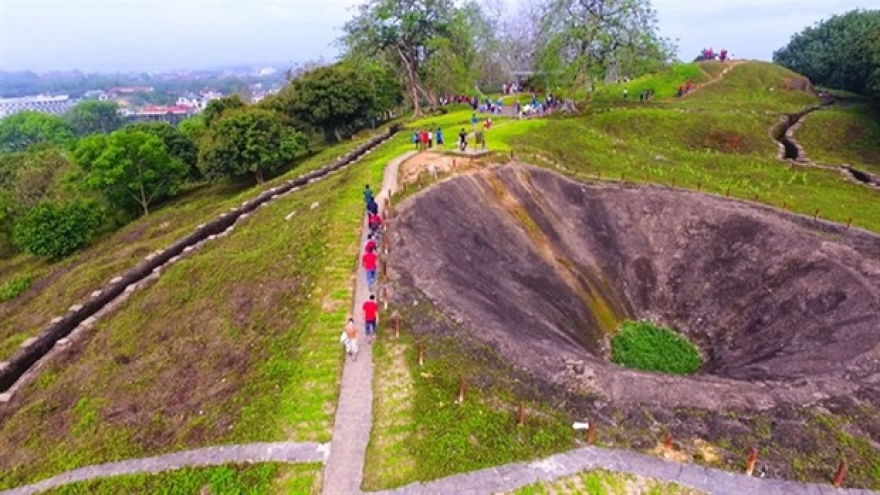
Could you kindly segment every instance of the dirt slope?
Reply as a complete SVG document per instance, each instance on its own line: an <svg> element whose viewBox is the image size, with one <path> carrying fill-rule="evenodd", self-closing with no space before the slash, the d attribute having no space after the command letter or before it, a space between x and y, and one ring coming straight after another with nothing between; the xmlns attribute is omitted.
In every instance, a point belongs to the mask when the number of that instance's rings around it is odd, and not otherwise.
<svg viewBox="0 0 880 495"><path fill-rule="evenodd" d="M577 388L618 401L705 408L767 408L788 404L807 404L843 394L876 402L880 393L880 237L820 224L763 208L695 193L657 188L581 185L544 169L510 165L445 181L401 204L393 233L396 249L389 268L393 278L426 294L436 306L460 322L478 338L496 347L507 360L556 384L572 386L565 360L585 363L575 379ZM680 330L700 346L707 362L697 377L681 378L625 370L607 362L607 336L625 319L651 319Z"/></svg>

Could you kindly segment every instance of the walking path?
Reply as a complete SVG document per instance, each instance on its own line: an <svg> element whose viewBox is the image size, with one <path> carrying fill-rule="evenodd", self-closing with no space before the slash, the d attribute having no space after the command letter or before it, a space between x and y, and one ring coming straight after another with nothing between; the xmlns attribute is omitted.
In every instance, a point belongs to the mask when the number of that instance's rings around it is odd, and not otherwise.
<svg viewBox="0 0 880 495"><path fill-rule="evenodd" d="M219 446L173 453L159 456L108 463L84 467L63 473L34 484L0 492L0 495L28 495L38 493L52 488L71 483L114 476L147 473L153 474L188 467L216 466L230 464L269 462L323 462L327 453L328 445L316 443L277 442Z"/></svg>
<svg viewBox="0 0 880 495"><path fill-rule="evenodd" d="M370 294L366 283L365 272L359 263L357 271L352 314L358 329L358 339L360 346L360 351L356 362L346 360L341 381L341 386L329 456L324 473L323 493L328 495L359 494L362 481L366 451L372 424L372 382L373 370L371 345L367 344L364 333L364 320L361 306ZM412 151L391 161L385 169L382 187L376 198L378 204L384 207L384 199L396 191L398 171L401 164L418 152ZM361 241L358 247L363 246L367 230L365 219ZM378 338L384 338L381 315L379 321Z"/></svg>
<svg viewBox="0 0 880 495"><path fill-rule="evenodd" d="M515 463L452 476L431 482L411 484L397 489L379 492L374 495L458 494L465 495L488 494L514 490L541 481L550 481L589 470L602 469L615 472L630 473L667 482L674 482L703 491L712 495L795 495L874 495L878 493L868 490L835 488L829 485L804 484L793 481L757 478L692 464L682 464L647 455L624 450L588 447L530 462Z"/></svg>

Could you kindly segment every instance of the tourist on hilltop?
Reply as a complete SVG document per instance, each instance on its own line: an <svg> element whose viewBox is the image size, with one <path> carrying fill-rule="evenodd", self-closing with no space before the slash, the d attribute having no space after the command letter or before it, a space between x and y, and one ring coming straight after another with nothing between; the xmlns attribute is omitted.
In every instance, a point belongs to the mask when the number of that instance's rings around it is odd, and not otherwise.
<svg viewBox="0 0 880 495"><path fill-rule="evenodd" d="M340 340L347 355L351 358L352 362L356 362L357 356L359 349L357 332L356 327L352 318L349 318L347 323L340 338Z"/></svg>
<svg viewBox="0 0 880 495"><path fill-rule="evenodd" d="M364 246L364 251L368 253L370 252L374 252L377 248L377 244L373 234L368 234L367 239Z"/></svg>
<svg viewBox="0 0 880 495"><path fill-rule="evenodd" d="M371 344L377 332L377 320L378 306L375 300L375 296L371 294L368 300L363 304L362 308L364 313L365 325L365 331L367 338L367 342Z"/></svg>
<svg viewBox="0 0 880 495"><path fill-rule="evenodd" d="M371 213L378 214L379 207L377 202L376 202L374 198L370 198L369 202L367 203L366 207L368 214Z"/></svg>
<svg viewBox="0 0 880 495"><path fill-rule="evenodd" d="M369 290L372 291L376 280L376 271L378 260L377 254L373 251L367 251L362 257L362 265L366 273L366 279Z"/></svg>
<svg viewBox="0 0 880 495"><path fill-rule="evenodd" d="M363 194L364 196L365 203L368 204L374 199L373 193L371 189L369 184L368 183L365 187Z"/></svg>
<svg viewBox="0 0 880 495"><path fill-rule="evenodd" d="M368 225L371 234L375 235L377 231L383 222L381 216L377 213L370 213L368 216Z"/></svg>

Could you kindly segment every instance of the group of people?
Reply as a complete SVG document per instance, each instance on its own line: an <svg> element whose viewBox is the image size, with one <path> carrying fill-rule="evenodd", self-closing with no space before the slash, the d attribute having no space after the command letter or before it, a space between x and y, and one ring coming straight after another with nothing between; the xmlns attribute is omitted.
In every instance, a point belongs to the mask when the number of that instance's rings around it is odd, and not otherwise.
<svg viewBox="0 0 880 495"><path fill-rule="evenodd" d="M710 61L717 60L723 62L733 58L727 53L729 52L725 49L722 49L720 52L716 53L712 47L702 49L700 56L697 59L705 61Z"/></svg>
<svg viewBox="0 0 880 495"><path fill-rule="evenodd" d="M433 147L436 139L436 144L442 148L444 144L443 133L442 128L438 127L434 130L428 129L422 129L414 131L411 140L417 151L424 151Z"/></svg>
<svg viewBox="0 0 880 495"><path fill-rule="evenodd" d="M381 238L381 229L383 222L376 199L370 186L366 184L363 195L366 206L366 212L368 231L367 238L364 244L361 259L361 265L364 269L366 276L366 280L370 295L360 308L363 312L365 324L364 329L367 343L371 344L377 333L378 315L379 308L375 294L375 287L379 260L378 255L378 249ZM353 318L349 318L340 339L346 353L352 360L356 362L359 349L358 332Z"/></svg>
<svg viewBox="0 0 880 495"><path fill-rule="evenodd" d="M693 82L689 80L687 83L678 87L676 94L677 97L681 97L687 94L693 90L695 86Z"/></svg>

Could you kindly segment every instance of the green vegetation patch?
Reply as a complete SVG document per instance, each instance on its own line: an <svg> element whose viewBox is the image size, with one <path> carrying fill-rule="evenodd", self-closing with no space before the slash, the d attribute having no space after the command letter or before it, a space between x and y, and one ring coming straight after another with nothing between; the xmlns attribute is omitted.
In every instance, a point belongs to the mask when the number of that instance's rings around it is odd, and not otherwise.
<svg viewBox="0 0 880 495"><path fill-rule="evenodd" d="M31 276L25 275L26 276L21 276L11 279L0 285L0 302L8 301L14 299L27 290L32 284L33 280Z"/></svg>
<svg viewBox="0 0 880 495"><path fill-rule="evenodd" d="M483 344L434 335L422 341L425 364L419 365L417 352L420 337L410 333L410 328L432 326L435 317L451 324L426 301L420 300L418 305L402 308L402 334L400 340L390 340L391 328L379 331L380 338L374 344L374 416L376 420L372 429L365 470L365 490L378 490L518 461L542 457L572 448L571 424L565 414L543 403L518 396L521 392L534 386L513 378L516 374L492 349ZM463 377L467 383L464 403L457 403L460 381ZM526 410L525 425L517 426L518 407L521 402Z"/></svg>
<svg viewBox="0 0 880 495"><path fill-rule="evenodd" d="M134 294L118 310L102 320L82 347L48 364L36 381L21 392L26 403L0 420L0 489L20 485L80 466L220 444L283 440L327 442L330 438L342 357L335 342L351 302L351 274L357 259L363 204L361 192L364 183L379 183L388 153L384 148L371 155L374 161L358 164L262 207L228 236L214 240L166 270L155 284ZM398 146L406 146L406 139L400 136Z"/></svg>
<svg viewBox="0 0 880 495"><path fill-rule="evenodd" d="M201 493L209 493L213 495L225 495L282 493L294 495L316 493L316 478L321 468L320 464L305 464L293 465L273 463L252 465L233 465L204 468L187 468L156 474L143 474L119 476L69 484L43 492L47 495L99 495L136 494L191 495ZM276 481L280 477L283 483Z"/></svg>
<svg viewBox="0 0 880 495"><path fill-rule="evenodd" d="M810 114L804 119L802 128L797 131L795 138L805 149L808 158L821 163L833 165L848 164L858 169L880 174L880 110L874 109L868 105L849 105L847 106L834 106Z"/></svg>
<svg viewBox="0 0 880 495"><path fill-rule="evenodd" d="M611 472L603 470L593 470L560 479L532 484L510 492L510 495L576 495L628 495L632 494L651 495L697 495L703 492L674 483L664 482L652 479L647 479L626 473Z"/></svg>
<svg viewBox="0 0 880 495"><path fill-rule="evenodd" d="M645 322L625 322L618 333L612 339L612 351L611 360L616 363L630 368L647 371L684 375L693 373L698 370L702 362L698 350L687 340L671 330Z"/></svg>

